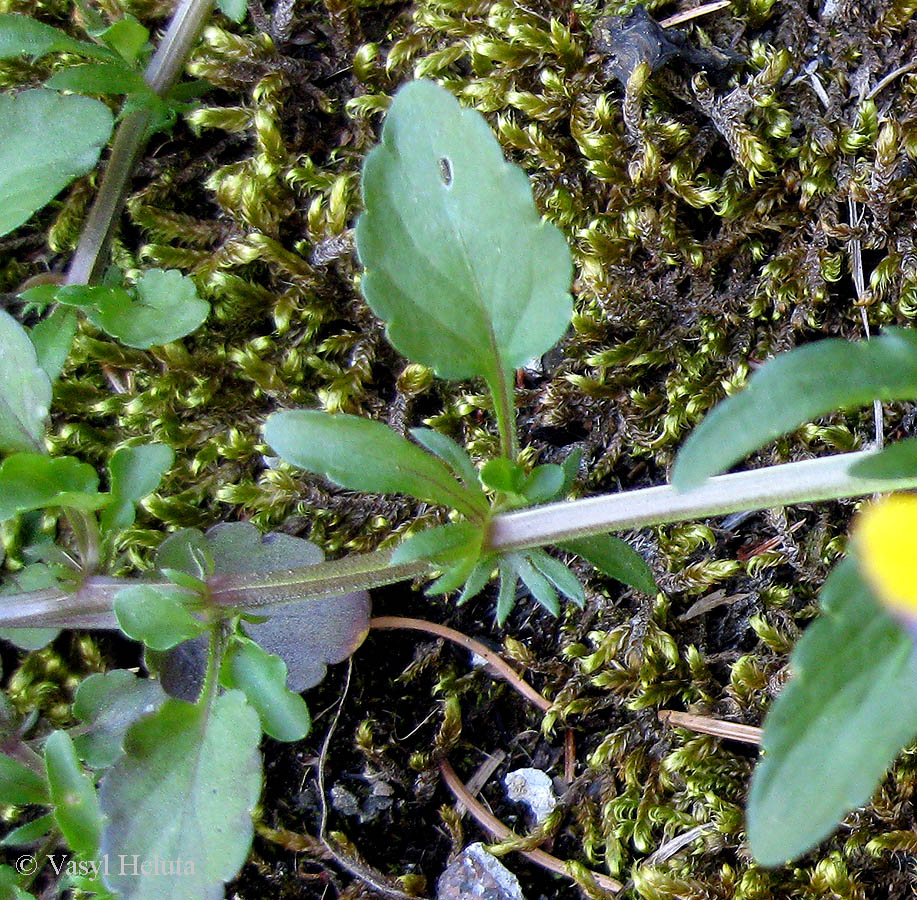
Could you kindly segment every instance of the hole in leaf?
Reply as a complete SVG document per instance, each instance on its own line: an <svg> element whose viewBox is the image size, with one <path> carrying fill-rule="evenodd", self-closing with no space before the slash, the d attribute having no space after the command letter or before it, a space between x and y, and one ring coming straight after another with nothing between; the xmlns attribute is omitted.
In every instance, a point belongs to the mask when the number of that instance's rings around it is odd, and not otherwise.
<svg viewBox="0 0 917 900"><path fill-rule="evenodd" d="M447 187L451 186L453 180L451 162L448 158L443 157L438 160L438 164L440 173L440 177L444 185Z"/></svg>

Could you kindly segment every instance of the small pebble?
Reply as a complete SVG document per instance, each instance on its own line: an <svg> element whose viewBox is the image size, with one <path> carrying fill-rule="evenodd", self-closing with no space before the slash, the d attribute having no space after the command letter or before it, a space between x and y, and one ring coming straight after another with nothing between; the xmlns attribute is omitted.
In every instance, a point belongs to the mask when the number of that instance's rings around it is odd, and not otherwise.
<svg viewBox="0 0 917 900"><path fill-rule="evenodd" d="M495 857L486 851L481 843L475 843L468 846L452 861L439 878L437 885L436 900L525 900L518 879Z"/></svg>
<svg viewBox="0 0 917 900"><path fill-rule="evenodd" d="M521 803L527 806L536 823L540 824L556 807L557 801L554 791L552 779L543 771L535 768L522 768L508 773L504 778L508 800Z"/></svg>

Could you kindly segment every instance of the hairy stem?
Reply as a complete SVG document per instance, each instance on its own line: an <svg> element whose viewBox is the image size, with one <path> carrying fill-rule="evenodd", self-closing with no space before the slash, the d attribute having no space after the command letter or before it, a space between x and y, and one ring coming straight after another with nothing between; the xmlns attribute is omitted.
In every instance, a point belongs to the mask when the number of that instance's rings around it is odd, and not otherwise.
<svg viewBox="0 0 917 900"><path fill-rule="evenodd" d="M691 491L678 493L670 485L553 504L494 516L484 552L501 553L546 545L580 537L746 511L913 488L917 487L917 476L883 480L858 478L849 474L849 466L871 455L871 450L720 476ZM427 575L433 567L424 561L392 566L388 550L353 556L312 566L263 573L211 576L208 580L213 605L228 609L264 609L309 598L330 597ZM28 627L117 628L110 606L115 593L139 580L89 577L74 594L56 589L0 596L0 627Z"/></svg>
<svg viewBox="0 0 917 900"><path fill-rule="evenodd" d="M150 111L136 111L125 116L118 128L99 190L88 215L66 277L66 284L89 284L99 278L106 264L107 254L115 224L124 206L128 182L145 145L151 118ZM212 9L214 0L181 0L164 37L144 76L151 88L162 98L166 95L179 76L192 46Z"/></svg>

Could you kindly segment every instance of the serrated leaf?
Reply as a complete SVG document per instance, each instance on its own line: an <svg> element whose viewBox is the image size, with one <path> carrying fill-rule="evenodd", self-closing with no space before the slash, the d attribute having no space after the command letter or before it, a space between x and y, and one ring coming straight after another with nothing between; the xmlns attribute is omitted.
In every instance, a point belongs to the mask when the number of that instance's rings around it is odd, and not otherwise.
<svg viewBox="0 0 917 900"><path fill-rule="evenodd" d="M86 678L80 685L74 698L73 713L83 724L72 737L77 754L92 768L107 768L121 755L124 735L128 728L143 715L150 714L165 701L166 695L158 681L142 678L131 672L120 668L104 673L96 673Z"/></svg>
<svg viewBox="0 0 917 900"><path fill-rule="evenodd" d="M38 453L15 453L5 459L0 467L0 521L5 521L20 513L36 509L58 506L66 506L88 511L100 508L106 504L109 498L98 493L98 476L92 467L72 457L51 457Z"/></svg>
<svg viewBox="0 0 917 900"><path fill-rule="evenodd" d="M218 900L223 897L223 884L235 875L245 860L252 838L251 812L260 793L261 771L258 747L261 731L257 715L240 692L232 691L200 706L170 699L156 712L132 725L124 738L125 753L102 780L99 791L102 810L108 818L103 834L100 852L114 859L181 860L178 873L145 875L112 867L104 877L107 886L125 900Z"/></svg>
<svg viewBox="0 0 917 900"><path fill-rule="evenodd" d="M472 492L480 493L480 486L477 470L466 450L450 437L432 429L426 428L415 428L410 430L411 436L427 450L442 459L450 468L455 476L461 479L465 486Z"/></svg>
<svg viewBox="0 0 917 900"><path fill-rule="evenodd" d="M195 599L195 594L181 589L164 586L139 584L120 590L114 597L113 608L120 627L129 637L142 642L154 650L167 650L182 642L200 635L206 627L191 615L184 603Z"/></svg>
<svg viewBox="0 0 917 900"><path fill-rule="evenodd" d="M346 414L333 415L314 410L290 410L269 415L264 428L265 440L283 459L308 471L321 473L345 488L380 493L399 493L458 510L472 519L483 511L482 503L457 480L443 462L398 435L380 422Z"/></svg>
<svg viewBox="0 0 917 900"><path fill-rule="evenodd" d="M527 555L533 565L566 597L582 608L585 602L585 594L583 586L568 567L542 550L531 550Z"/></svg>
<svg viewBox="0 0 917 900"><path fill-rule="evenodd" d="M560 542L558 546L583 558L604 574L645 593L654 594L658 591L652 572L643 558L626 542L611 535L599 535Z"/></svg>
<svg viewBox="0 0 917 900"><path fill-rule="evenodd" d="M492 554L478 560L474 568L469 575L465 583L461 594L456 602L459 607L479 594L489 581L496 565L496 557Z"/></svg>
<svg viewBox="0 0 917 900"><path fill-rule="evenodd" d="M774 439L834 410L866 405L874 401L907 400L917 398L917 334L906 329L890 328L881 336L857 343L833 339L819 341L774 357L753 374L746 388L723 402L708 415L689 437L678 454L672 472L672 484L679 490L687 490L700 484L707 478L724 470Z"/></svg>
<svg viewBox="0 0 917 900"><path fill-rule="evenodd" d="M368 305L386 322L389 340L404 356L432 367L442 377L460 380L480 375L496 386L511 370L548 351L561 337L570 323L572 266L569 249L560 230L542 220L533 202L531 187L523 171L505 161L500 147L480 113L463 109L449 92L430 81L416 81L401 87L389 108L379 144L365 159L362 186L365 211L356 225L356 245L365 270L362 286Z"/></svg>
<svg viewBox="0 0 917 900"><path fill-rule="evenodd" d="M527 554L517 553L508 553L506 558L534 599L549 612L556 616L559 615L559 602L557 593L553 586L535 567L530 560Z"/></svg>
<svg viewBox="0 0 917 900"><path fill-rule="evenodd" d="M92 780L83 772L69 735L62 731L55 731L46 740L44 750L48 779L55 820L71 849L78 854L91 857L97 852L102 830L102 817L98 799Z"/></svg>
<svg viewBox="0 0 917 900"><path fill-rule="evenodd" d="M104 104L91 98L77 95L61 95L52 90L36 89L13 94L0 94L0 121L4 122L0 143L0 235L7 234L29 219L33 213L44 206L75 178L88 172L97 164L102 148L107 144L113 125L113 116Z"/></svg>
<svg viewBox="0 0 917 900"><path fill-rule="evenodd" d="M35 842L47 834L55 826L54 815L48 814L39 817L27 823L16 828L4 837L0 842L0 846L9 847L23 846Z"/></svg>
<svg viewBox="0 0 917 900"><path fill-rule="evenodd" d="M76 314L71 310L59 307L31 328L29 335L34 346L39 364L52 383L58 379L71 350L77 327Z"/></svg>
<svg viewBox="0 0 917 900"><path fill-rule="evenodd" d="M6 312L0 310L0 451L11 452L43 451L43 435L47 422L52 393L51 382L39 363L35 348L22 326Z"/></svg>
<svg viewBox="0 0 917 900"><path fill-rule="evenodd" d="M135 513L134 504L156 490L163 476L174 463L174 452L166 444L145 444L117 448L109 460L109 479L112 502L103 512L100 520L103 531L123 530L133 524Z"/></svg>
<svg viewBox="0 0 917 900"><path fill-rule="evenodd" d="M64 51L86 56L105 58L111 57L111 52L99 46L72 38L63 31L24 15L16 14L1 14L0 19L0 59L10 58L26 54L34 61L51 52Z"/></svg>
<svg viewBox="0 0 917 900"><path fill-rule="evenodd" d="M444 572L427 587L424 593L428 596L434 596L444 594L457 589L467 582L476 568L479 560L479 545L463 553L458 551L454 562L450 561Z"/></svg>
<svg viewBox="0 0 917 900"><path fill-rule="evenodd" d="M144 349L174 341L195 331L208 316L210 309L209 303L199 297L193 281L176 270L151 269L145 272L133 287L132 296L123 291L112 289L99 297L97 324L129 347Z"/></svg>
<svg viewBox="0 0 917 900"><path fill-rule="evenodd" d="M917 735L917 671L914 642L878 605L850 558L833 570L821 592L822 615L809 625L790 659L795 676L783 690L766 718L762 743L764 755L755 770L748 802L748 835L753 854L761 865L779 865L804 853L828 836L847 812L867 802L880 779L899 751Z"/></svg>
<svg viewBox="0 0 917 900"><path fill-rule="evenodd" d="M0 803L11 804L48 804L50 796L47 782L39 775L19 761L4 754L0 753Z"/></svg>
<svg viewBox="0 0 917 900"><path fill-rule="evenodd" d="M459 553L468 548L469 544L474 544L479 547L483 538L482 528L467 522L453 522L424 530L412 535L395 548L391 556L390 565L399 565L419 560L450 561Z"/></svg>
<svg viewBox="0 0 917 900"><path fill-rule="evenodd" d="M496 611L496 620L498 625L502 627L505 623L515 603L518 577L513 567L507 559L501 558L499 562L499 582L498 601Z"/></svg>
<svg viewBox="0 0 917 900"><path fill-rule="evenodd" d="M220 672L221 683L228 688L236 688L243 691L249 703L257 712L264 732L280 741L294 741L302 739L310 731L311 721L308 709L302 697L286 688L287 668L280 656L268 654L252 641L244 639L234 641L229 647Z"/></svg>

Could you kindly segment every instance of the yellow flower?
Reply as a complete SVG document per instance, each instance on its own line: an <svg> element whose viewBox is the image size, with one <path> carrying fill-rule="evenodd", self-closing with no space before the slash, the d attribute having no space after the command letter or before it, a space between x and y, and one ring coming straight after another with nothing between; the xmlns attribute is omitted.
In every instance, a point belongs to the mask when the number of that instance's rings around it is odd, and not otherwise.
<svg viewBox="0 0 917 900"><path fill-rule="evenodd" d="M853 531L855 551L862 570L876 592L879 599L893 611L912 619L917 613L917 494L896 494L868 506L859 516Z"/></svg>

